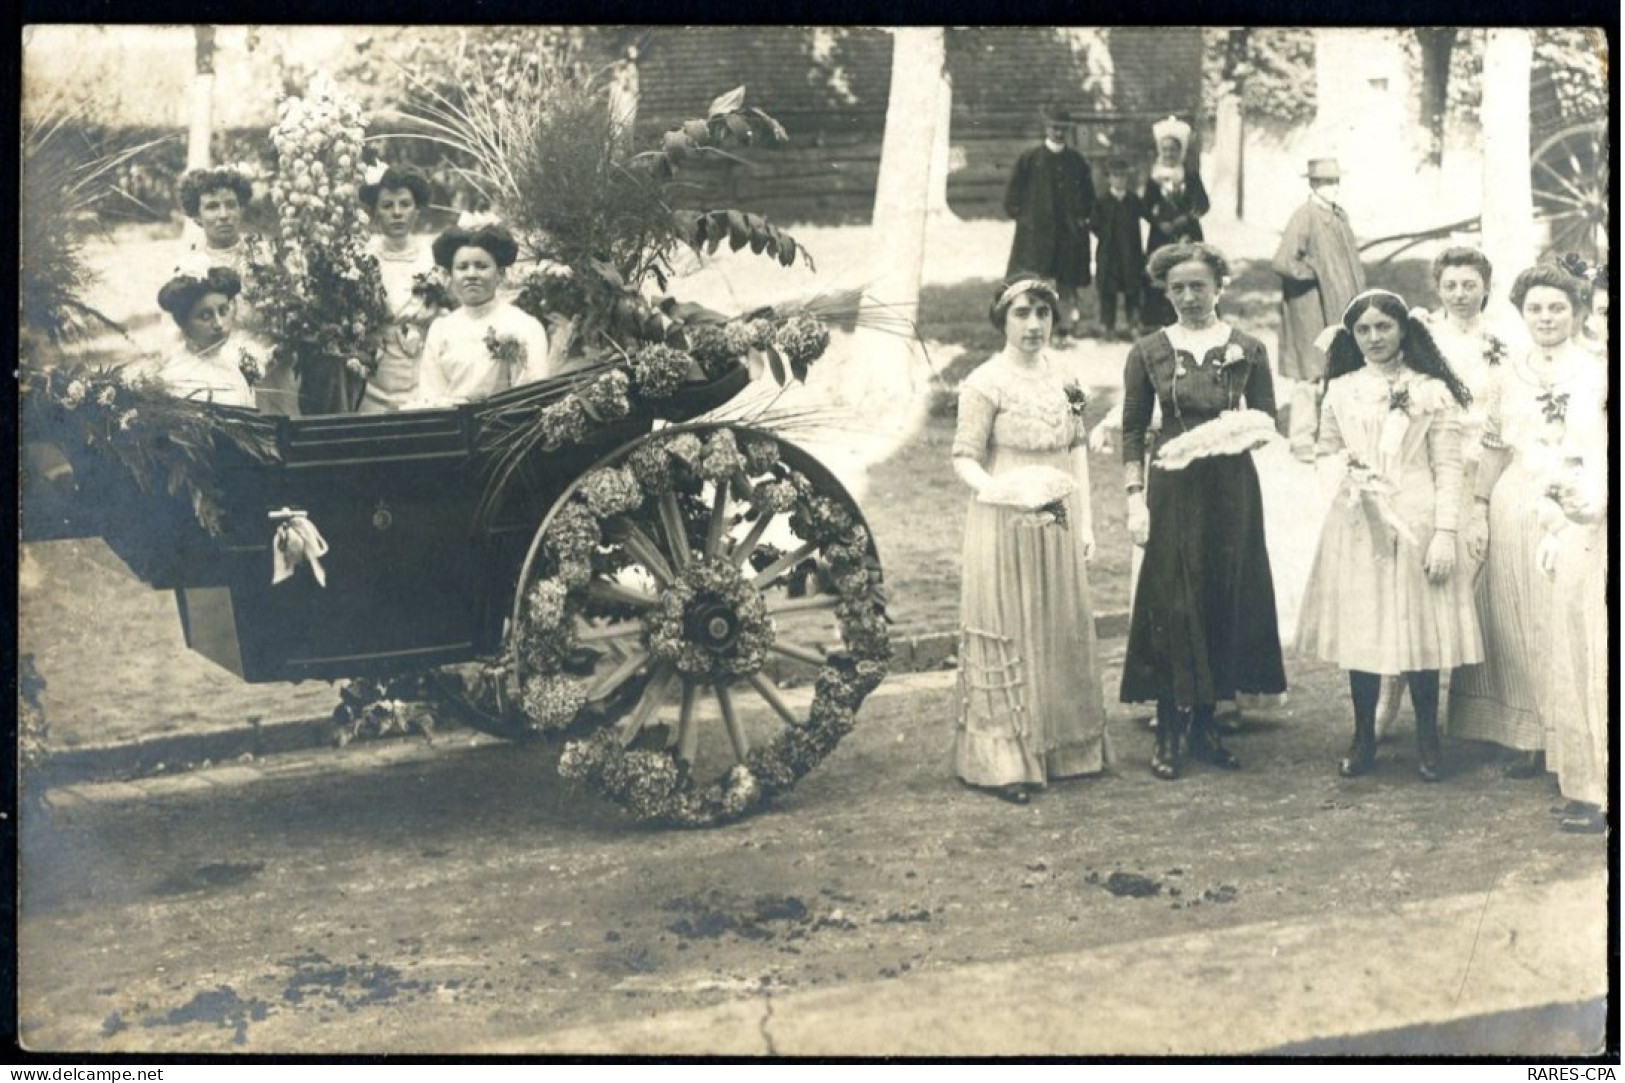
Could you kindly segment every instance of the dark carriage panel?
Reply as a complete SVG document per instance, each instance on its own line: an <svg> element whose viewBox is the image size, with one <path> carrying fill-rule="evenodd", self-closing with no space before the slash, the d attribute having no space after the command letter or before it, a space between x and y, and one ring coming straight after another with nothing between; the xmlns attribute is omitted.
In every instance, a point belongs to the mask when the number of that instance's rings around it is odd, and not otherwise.
<svg viewBox="0 0 1625 1083"><path fill-rule="evenodd" d="M117 469L80 461L30 503L25 484L25 526L29 538L101 535L138 578L158 589L174 590L187 646L249 682L337 679L467 661L499 651L520 567L538 527L562 492L610 450L651 431L655 412L637 407L628 419L597 423L588 441L549 452L536 448L508 463L498 500L492 485L502 434L522 430L571 389L572 378L523 386L476 404L434 410L262 420L276 428L277 462L252 462L227 447L218 463L224 530L214 537L199 525L187 501L163 492L137 492ZM324 587L304 564L282 583L273 583L274 545L281 509L301 510L327 542ZM750 381L741 364L718 378L682 389L660 403L659 416L680 423L728 401ZM39 478L62 473L48 454L40 457Z"/></svg>

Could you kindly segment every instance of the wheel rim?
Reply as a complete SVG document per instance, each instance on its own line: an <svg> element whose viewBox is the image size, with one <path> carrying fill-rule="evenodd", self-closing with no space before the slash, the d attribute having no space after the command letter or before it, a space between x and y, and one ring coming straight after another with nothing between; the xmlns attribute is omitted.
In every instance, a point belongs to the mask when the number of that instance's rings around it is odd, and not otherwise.
<svg viewBox="0 0 1625 1083"><path fill-rule="evenodd" d="M682 825L715 824L743 815L790 786L838 743L865 695L881 680L888 655L878 557L860 511L832 475L802 451L748 427L698 425L668 429L614 452L570 487L549 515L526 562L515 607L514 663L526 712L538 730L595 730L565 747L560 773L586 782L642 819ZM788 685L813 680L813 696ZM717 767L716 782L700 782Z"/></svg>
<svg viewBox="0 0 1625 1083"><path fill-rule="evenodd" d="M1607 125L1594 123L1574 126L1549 136L1532 153L1533 199L1537 216L1547 224L1549 235L1548 252L1572 252L1591 260L1600 259L1608 229L1610 175Z"/></svg>

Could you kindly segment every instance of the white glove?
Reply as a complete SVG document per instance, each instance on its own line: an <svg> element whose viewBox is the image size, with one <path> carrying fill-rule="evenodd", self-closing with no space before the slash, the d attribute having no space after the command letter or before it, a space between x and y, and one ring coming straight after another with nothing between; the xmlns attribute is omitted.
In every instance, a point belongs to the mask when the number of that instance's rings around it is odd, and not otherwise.
<svg viewBox="0 0 1625 1083"><path fill-rule="evenodd" d="M1082 548L1085 561L1091 561L1095 553L1096 541L1092 529L1085 529L1080 531L1079 543Z"/></svg>
<svg viewBox="0 0 1625 1083"><path fill-rule="evenodd" d="M1127 525L1131 540L1136 546L1144 547L1148 541L1150 529L1149 513L1144 491L1129 494L1127 501Z"/></svg>
<svg viewBox="0 0 1625 1083"><path fill-rule="evenodd" d="M1456 559L1456 538L1454 534L1446 531L1436 531L1428 546L1424 561L1424 567L1430 582L1437 584L1447 581L1454 570Z"/></svg>

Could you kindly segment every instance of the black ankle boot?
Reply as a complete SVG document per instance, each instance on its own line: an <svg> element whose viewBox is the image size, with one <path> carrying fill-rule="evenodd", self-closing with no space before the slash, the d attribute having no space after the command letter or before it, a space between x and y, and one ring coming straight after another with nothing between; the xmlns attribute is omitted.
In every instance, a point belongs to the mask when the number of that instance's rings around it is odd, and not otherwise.
<svg viewBox="0 0 1625 1083"><path fill-rule="evenodd" d="M1203 706L1195 709L1192 715L1189 746L1192 757L1208 764L1230 770L1240 769L1240 763L1236 756L1223 746L1215 723L1213 706Z"/></svg>
<svg viewBox="0 0 1625 1083"><path fill-rule="evenodd" d="M1182 747L1187 726L1187 714L1170 704L1159 702L1157 708L1156 742L1150 766L1154 776L1165 781L1179 778L1182 768Z"/></svg>
<svg viewBox="0 0 1625 1083"><path fill-rule="evenodd" d="M1424 718L1419 711L1416 719L1418 751L1418 773L1424 782L1434 783L1441 780L1443 773L1442 756L1436 717Z"/></svg>
<svg viewBox="0 0 1625 1083"><path fill-rule="evenodd" d="M1374 713L1359 712L1356 716L1354 738L1344 758L1339 761L1338 770L1343 778L1355 778L1370 772L1375 768L1376 752L1375 719Z"/></svg>

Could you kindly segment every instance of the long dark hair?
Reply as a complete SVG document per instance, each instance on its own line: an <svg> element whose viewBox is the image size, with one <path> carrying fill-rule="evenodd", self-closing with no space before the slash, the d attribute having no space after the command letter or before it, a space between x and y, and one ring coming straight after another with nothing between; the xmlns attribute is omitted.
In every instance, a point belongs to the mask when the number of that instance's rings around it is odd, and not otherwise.
<svg viewBox="0 0 1625 1083"><path fill-rule="evenodd" d="M1402 329L1401 359L1407 367L1423 375L1436 378L1443 382L1460 406L1467 407L1472 401L1471 392L1449 366L1424 323L1412 317L1404 300L1397 295L1383 291L1359 295L1344 311L1341 331L1336 334L1328 350L1327 382L1364 368L1365 361L1353 334L1353 326L1366 311L1374 307L1397 321Z"/></svg>

